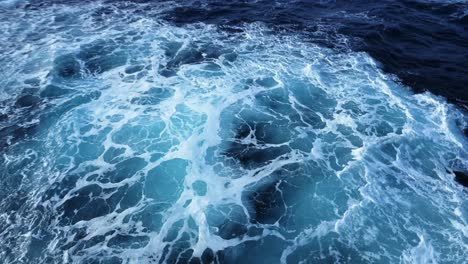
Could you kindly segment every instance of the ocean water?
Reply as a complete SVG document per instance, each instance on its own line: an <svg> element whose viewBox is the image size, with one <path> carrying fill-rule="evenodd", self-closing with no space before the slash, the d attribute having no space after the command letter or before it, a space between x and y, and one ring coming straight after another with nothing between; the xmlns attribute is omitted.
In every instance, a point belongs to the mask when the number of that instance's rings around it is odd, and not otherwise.
<svg viewBox="0 0 468 264"><path fill-rule="evenodd" d="M468 194L465 186L468 164L465 109L466 57L466 3L459 1L401 1L370 4L334 1L241 2L225 3L214 1L0 1L0 140L0 263L425 263L464 263L468 257ZM422 52L410 39L386 46L382 44L397 33L387 33L372 46L372 31L379 32L380 27L364 29L348 22L392 20L391 16L392 4L411 14L411 7L427 22L444 21L454 32L434 34L420 41L433 41L431 48L449 55L441 57ZM410 46L400 47L402 54L394 47L406 42ZM309 15L314 20L294 20ZM425 82L437 86L422 89ZM423 64L432 57L435 65ZM326 22L342 16L335 24Z"/></svg>

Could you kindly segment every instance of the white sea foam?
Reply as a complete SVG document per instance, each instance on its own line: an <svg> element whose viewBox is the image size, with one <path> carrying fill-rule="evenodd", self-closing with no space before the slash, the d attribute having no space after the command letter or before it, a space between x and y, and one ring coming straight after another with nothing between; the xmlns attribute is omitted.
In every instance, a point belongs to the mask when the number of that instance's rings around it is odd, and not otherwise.
<svg viewBox="0 0 468 264"><path fill-rule="evenodd" d="M24 127L38 126L33 134L11 139L1 160L6 184L2 192L19 191L5 195L0 222L2 243L0 256L6 263L27 262L84 263L98 259L124 263L183 262L214 252L216 262L271 263L351 262L414 263L432 263L466 259L466 213L462 212L466 194L447 171L452 165L466 166L466 141L455 124L464 117L457 109L428 93L415 95L382 72L366 53L341 53L302 41L299 37L276 35L262 24L244 25L239 33L225 32L209 25L201 24L178 27L158 19L157 11L141 12L138 5L109 6L101 3L90 3L83 7L48 7L23 17L15 24L9 24L2 38L13 38L19 42L35 31L44 34L27 45L9 51L5 59L14 61L2 82L1 97L11 101L2 112L14 116L14 120ZM37 106L18 107L24 85L30 87L40 102ZM23 205L14 210L7 210L7 204L21 197ZM446 252L457 252L451 259Z"/></svg>

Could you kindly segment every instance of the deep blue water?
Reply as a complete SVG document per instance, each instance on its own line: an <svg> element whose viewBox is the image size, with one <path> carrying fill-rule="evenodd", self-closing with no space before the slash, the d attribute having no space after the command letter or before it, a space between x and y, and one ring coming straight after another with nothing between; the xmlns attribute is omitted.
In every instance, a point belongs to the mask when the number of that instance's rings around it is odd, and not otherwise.
<svg viewBox="0 0 468 264"><path fill-rule="evenodd" d="M464 1L70 1L8 1L0 1L0 240L0 263L379 263L464 263L468 257L467 141L468 71L468 4Z"/></svg>
<svg viewBox="0 0 468 264"><path fill-rule="evenodd" d="M402 82L417 92L428 91L446 97L450 101L466 108L468 101L468 93L466 88L468 84L468 14L466 1L368 1L356 0L348 1L327 0L323 1L234 1L228 4L221 1L192 1L186 5L167 12L165 18L179 25L200 22L214 24L221 26L236 26L261 20L277 30L291 31L302 36L309 41L329 47L367 52L376 60L382 63L382 67L386 72L397 75Z"/></svg>

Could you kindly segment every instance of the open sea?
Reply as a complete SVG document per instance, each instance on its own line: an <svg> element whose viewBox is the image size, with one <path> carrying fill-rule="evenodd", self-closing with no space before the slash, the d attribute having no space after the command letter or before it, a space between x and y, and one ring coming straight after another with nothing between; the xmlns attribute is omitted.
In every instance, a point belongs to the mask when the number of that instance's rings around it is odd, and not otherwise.
<svg viewBox="0 0 468 264"><path fill-rule="evenodd" d="M58 264L67 263L100 264L207 264L412 263L417 264L468 263L468 2L463 0L325 0L309 1L289 0L225 1L203 0L159 1L129 0L0 0L0 264Z"/></svg>

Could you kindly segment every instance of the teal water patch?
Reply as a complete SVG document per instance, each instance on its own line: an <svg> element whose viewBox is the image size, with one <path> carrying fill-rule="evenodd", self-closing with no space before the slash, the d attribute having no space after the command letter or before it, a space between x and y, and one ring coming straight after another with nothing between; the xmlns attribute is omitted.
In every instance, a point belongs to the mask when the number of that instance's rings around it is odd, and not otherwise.
<svg viewBox="0 0 468 264"><path fill-rule="evenodd" d="M198 180L192 184L192 187L194 191L197 195L202 196L206 195L207 191L207 185L204 181Z"/></svg>

